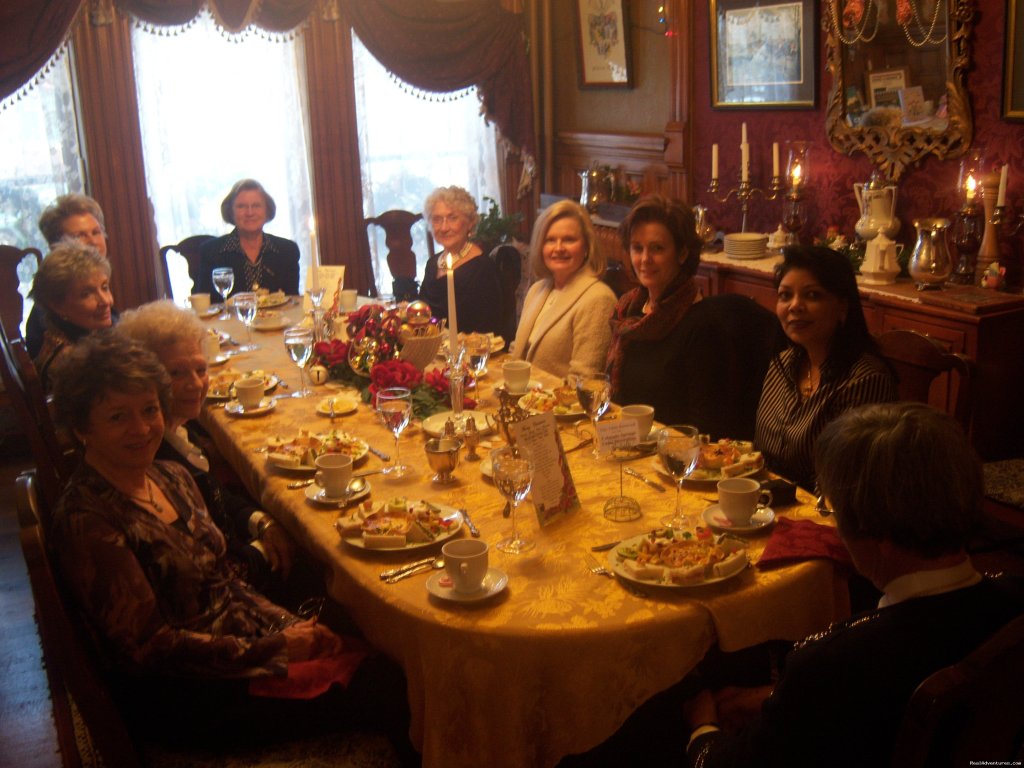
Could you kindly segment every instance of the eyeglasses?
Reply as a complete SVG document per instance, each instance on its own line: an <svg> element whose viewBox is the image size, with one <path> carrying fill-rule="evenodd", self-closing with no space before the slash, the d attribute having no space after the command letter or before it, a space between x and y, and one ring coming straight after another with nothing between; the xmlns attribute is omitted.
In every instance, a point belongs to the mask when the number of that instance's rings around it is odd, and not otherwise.
<svg viewBox="0 0 1024 768"><path fill-rule="evenodd" d="M433 227L443 226L445 224L457 224L463 217L459 214L450 214L445 216L438 215L436 216L432 216L430 220Z"/></svg>

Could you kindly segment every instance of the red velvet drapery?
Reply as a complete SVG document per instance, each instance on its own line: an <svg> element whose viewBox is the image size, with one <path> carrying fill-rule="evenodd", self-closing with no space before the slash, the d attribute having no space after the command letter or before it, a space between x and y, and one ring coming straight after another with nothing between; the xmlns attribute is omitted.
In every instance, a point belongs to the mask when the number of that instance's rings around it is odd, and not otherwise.
<svg viewBox="0 0 1024 768"><path fill-rule="evenodd" d="M81 0L51 0L44 2L37 0L5 0L0 5L0 100L14 93L32 78L47 62L53 54L66 40L70 26L81 4Z"/></svg>

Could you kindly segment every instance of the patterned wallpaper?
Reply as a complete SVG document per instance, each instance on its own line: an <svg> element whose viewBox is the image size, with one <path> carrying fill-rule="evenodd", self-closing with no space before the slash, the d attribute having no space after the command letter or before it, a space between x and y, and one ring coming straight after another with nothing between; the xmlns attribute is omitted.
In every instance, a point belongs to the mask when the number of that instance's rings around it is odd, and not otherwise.
<svg viewBox="0 0 1024 768"><path fill-rule="evenodd" d="M867 180L874 165L861 152L847 158L833 150L824 134L825 108L832 77L824 69L825 54L824 33L820 32L818 110L787 111L769 110L718 111L710 108L710 71L704 77L699 62L709 62L708 3L695 3L695 77L693 118L695 129L695 201L707 205L714 222L725 231L739 230L739 207L734 198L724 205L716 202L704 191L711 177L711 143L719 143L721 184L730 179L732 187L738 177L740 125L746 121L751 149L751 181L756 186L768 183L771 172L771 141L779 141L783 172L785 164L784 140L806 140L811 142L812 190L803 240L823 234L828 225L836 225L850 238L859 215L852 185ZM967 78L975 119L974 143L984 145L988 161L1011 163L1008 200L1024 207L1024 124L1006 122L1000 118L1005 17L1004 0L977 0L978 12L972 41L975 63ZM933 215L949 215L955 209L959 159L941 161L932 156L904 172L899 183L898 215L903 225L897 239L912 245L915 238L913 219ZM778 226L781 202L766 202L755 198L751 203L748 229L770 231ZM1023 234L1012 240L1013 257L1019 264ZM820 0L819 13L826 6Z"/></svg>

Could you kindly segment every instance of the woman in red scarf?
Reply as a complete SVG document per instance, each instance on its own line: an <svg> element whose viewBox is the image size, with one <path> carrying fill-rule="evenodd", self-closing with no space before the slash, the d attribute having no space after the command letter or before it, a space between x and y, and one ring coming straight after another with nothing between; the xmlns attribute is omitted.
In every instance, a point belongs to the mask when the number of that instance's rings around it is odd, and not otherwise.
<svg viewBox="0 0 1024 768"><path fill-rule="evenodd" d="M654 406L656 419L664 423L689 423L718 440L723 437L752 439L760 385L775 344L778 328L771 313L746 297L725 295L702 299L695 281L701 247L691 210L681 202L650 194L637 202L620 226L620 236L640 285L620 297L612 321L613 339L608 358L613 400L618 404L643 403Z"/></svg>

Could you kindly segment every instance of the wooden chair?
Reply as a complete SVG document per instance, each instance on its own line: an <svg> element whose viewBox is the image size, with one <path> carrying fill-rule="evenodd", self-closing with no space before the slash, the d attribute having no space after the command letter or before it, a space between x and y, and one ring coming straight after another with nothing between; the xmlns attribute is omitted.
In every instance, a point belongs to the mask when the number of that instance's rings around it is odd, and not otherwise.
<svg viewBox="0 0 1024 768"><path fill-rule="evenodd" d="M891 765L901 768L948 767L1003 761L1020 761L1024 755L1024 698L1019 694L1024 687L1024 616L1019 616L959 663L937 671L920 684L912 696L899 731Z"/></svg>
<svg viewBox="0 0 1024 768"><path fill-rule="evenodd" d="M161 265L165 286L172 294L172 298L179 303L186 297L173 296L170 274L169 259L177 258L172 253L178 254L185 259L189 276L193 283L193 288L198 282L200 263L200 248L208 241L215 238L210 235L193 235L176 244L164 246L160 248Z"/></svg>
<svg viewBox="0 0 1024 768"><path fill-rule="evenodd" d="M506 350L515 337L518 321L518 300L517 293L522 277L523 254L512 244L503 244L495 247L489 255L497 267L501 288L500 327Z"/></svg>
<svg viewBox="0 0 1024 768"><path fill-rule="evenodd" d="M972 361L964 355L950 352L937 340L914 330L888 330L879 335L877 340L881 353L891 364L899 379L898 386L901 399L929 403L947 411L969 432L972 415ZM936 393L932 395L932 387L939 380Z"/></svg>
<svg viewBox="0 0 1024 768"><path fill-rule="evenodd" d="M416 255L413 249L413 240L412 227L423 218L422 213L413 213L402 210L389 210L377 216L364 219L365 226L375 225L381 227L385 232L385 243L388 250L387 263L393 277L393 293L396 300L413 300L418 297ZM427 259L433 255L434 243L428 227L426 232L427 248Z"/></svg>
<svg viewBox="0 0 1024 768"><path fill-rule="evenodd" d="M0 277L0 284L8 286L0 289L0 322L10 338L18 338L22 336L20 329L24 312L23 298L18 289L21 281L17 270L27 261L26 266L34 273L43 256L37 248L22 249L12 245L0 245Z"/></svg>

